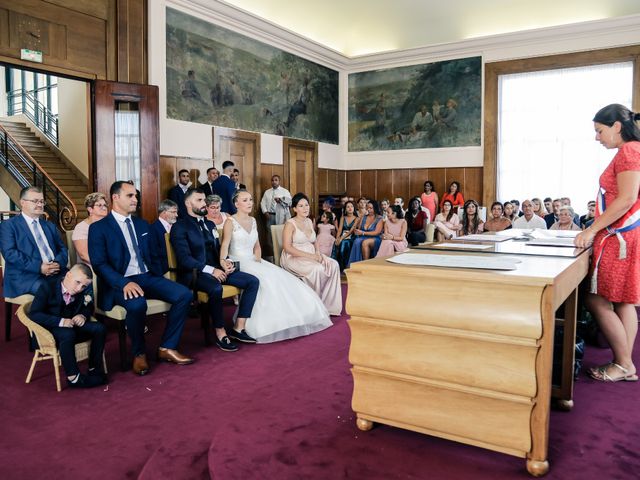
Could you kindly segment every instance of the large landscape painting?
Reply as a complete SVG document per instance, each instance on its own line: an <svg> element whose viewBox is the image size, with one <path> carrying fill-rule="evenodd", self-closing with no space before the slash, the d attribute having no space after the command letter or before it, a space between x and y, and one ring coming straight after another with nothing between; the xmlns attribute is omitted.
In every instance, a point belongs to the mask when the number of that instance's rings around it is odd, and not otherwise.
<svg viewBox="0 0 640 480"><path fill-rule="evenodd" d="M367 151L404 149L479 146L481 141L481 56L433 63L349 74L349 151Z"/></svg>
<svg viewBox="0 0 640 480"><path fill-rule="evenodd" d="M166 8L166 50L167 114L169 118L336 144L338 143L338 72L231 31L173 9Z"/></svg>

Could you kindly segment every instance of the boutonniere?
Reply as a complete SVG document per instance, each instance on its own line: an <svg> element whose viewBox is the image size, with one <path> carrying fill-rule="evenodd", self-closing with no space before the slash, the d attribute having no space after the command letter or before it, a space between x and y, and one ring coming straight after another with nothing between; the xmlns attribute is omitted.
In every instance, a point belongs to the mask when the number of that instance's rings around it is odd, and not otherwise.
<svg viewBox="0 0 640 480"><path fill-rule="evenodd" d="M85 295L84 298L84 304L85 306L92 302L92 298L91 295Z"/></svg>

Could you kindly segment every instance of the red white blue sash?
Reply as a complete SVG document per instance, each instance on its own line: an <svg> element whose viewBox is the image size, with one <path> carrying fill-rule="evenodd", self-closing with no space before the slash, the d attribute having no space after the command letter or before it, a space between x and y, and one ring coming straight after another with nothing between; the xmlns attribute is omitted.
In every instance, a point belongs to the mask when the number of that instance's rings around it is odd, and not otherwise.
<svg viewBox="0 0 640 480"><path fill-rule="evenodd" d="M597 293L597 277L599 264L601 260L604 249L603 245L606 240L614 235L617 237L620 246L618 259L622 260L626 259L627 253L626 242L622 234L640 226L640 203L637 202L630 214L618 228L606 227L607 234L602 239L600 243L602 247L596 260L591 285L591 293ZM604 188L600 187L597 198L596 205L596 217L602 214L606 209L605 192Z"/></svg>

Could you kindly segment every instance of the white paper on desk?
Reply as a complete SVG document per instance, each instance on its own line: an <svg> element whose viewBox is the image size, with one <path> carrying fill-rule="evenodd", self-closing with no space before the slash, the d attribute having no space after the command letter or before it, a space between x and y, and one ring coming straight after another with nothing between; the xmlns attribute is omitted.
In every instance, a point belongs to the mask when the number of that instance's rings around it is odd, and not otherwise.
<svg viewBox="0 0 640 480"><path fill-rule="evenodd" d="M565 238L563 239L571 238L575 238L580 231L570 230L552 230L538 229L534 229L526 233L526 235L532 238L537 239L546 239Z"/></svg>
<svg viewBox="0 0 640 480"><path fill-rule="evenodd" d="M492 242L502 242L510 239L509 237L490 234L472 234L464 236L458 237L452 240L469 241Z"/></svg>
<svg viewBox="0 0 640 480"><path fill-rule="evenodd" d="M435 245L431 245L430 248L437 248L439 247L445 249L460 249L477 250L481 250L493 248L493 245L472 244L458 243L449 242L447 243L442 243Z"/></svg>
<svg viewBox="0 0 640 480"><path fill-rule="evenodd" d="M570 237L549 237L545 238L539 238L528 241L525 245L530 246L542 246L565 247L571 247L575 248L574 242L574 238Z"/></svg>
<svg viewBox="0 0 640 480"><path fill-rule="evenodd" d="M497 270L515 270L520 260L510 257L488 256L456 255L413 254L402 254L387 258L387 261L399 264L443 267L452 268L467 268Z"/></svg>

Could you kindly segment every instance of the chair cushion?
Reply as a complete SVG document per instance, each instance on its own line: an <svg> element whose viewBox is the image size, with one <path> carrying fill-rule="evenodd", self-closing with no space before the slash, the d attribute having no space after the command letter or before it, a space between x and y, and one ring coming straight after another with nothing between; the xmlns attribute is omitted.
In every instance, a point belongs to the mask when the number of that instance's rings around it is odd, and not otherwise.
<svg viewBox="0 0 640 480"><path fill-rule="evenodd" d="M232 297L241 293L241 290L236 287L228 285L223 285L223 289L222 298L224 299ZM209 298L206 292L198 291L198 303L207 303Z"/></svg>
<svg viewBox="0 0 640 480"><path fill-rule="evenodd" d="M147 315L151 315L168 312L172 305L169 303L154 299L149 299L147 302ZM116 306L109 311L105 312L97 308L96 309L96 313L115 320L123 321L126 317L126 309L121 306Z"/></svg>
<svg viewBox="0 0 640 480"><path fill-rule="evenodd" d="M24 294L17 297L6 297L4 298L5 302L6 302L18 305L22 305L28 302L31 302L34 298L34 296L30 294Z"/></svg>

